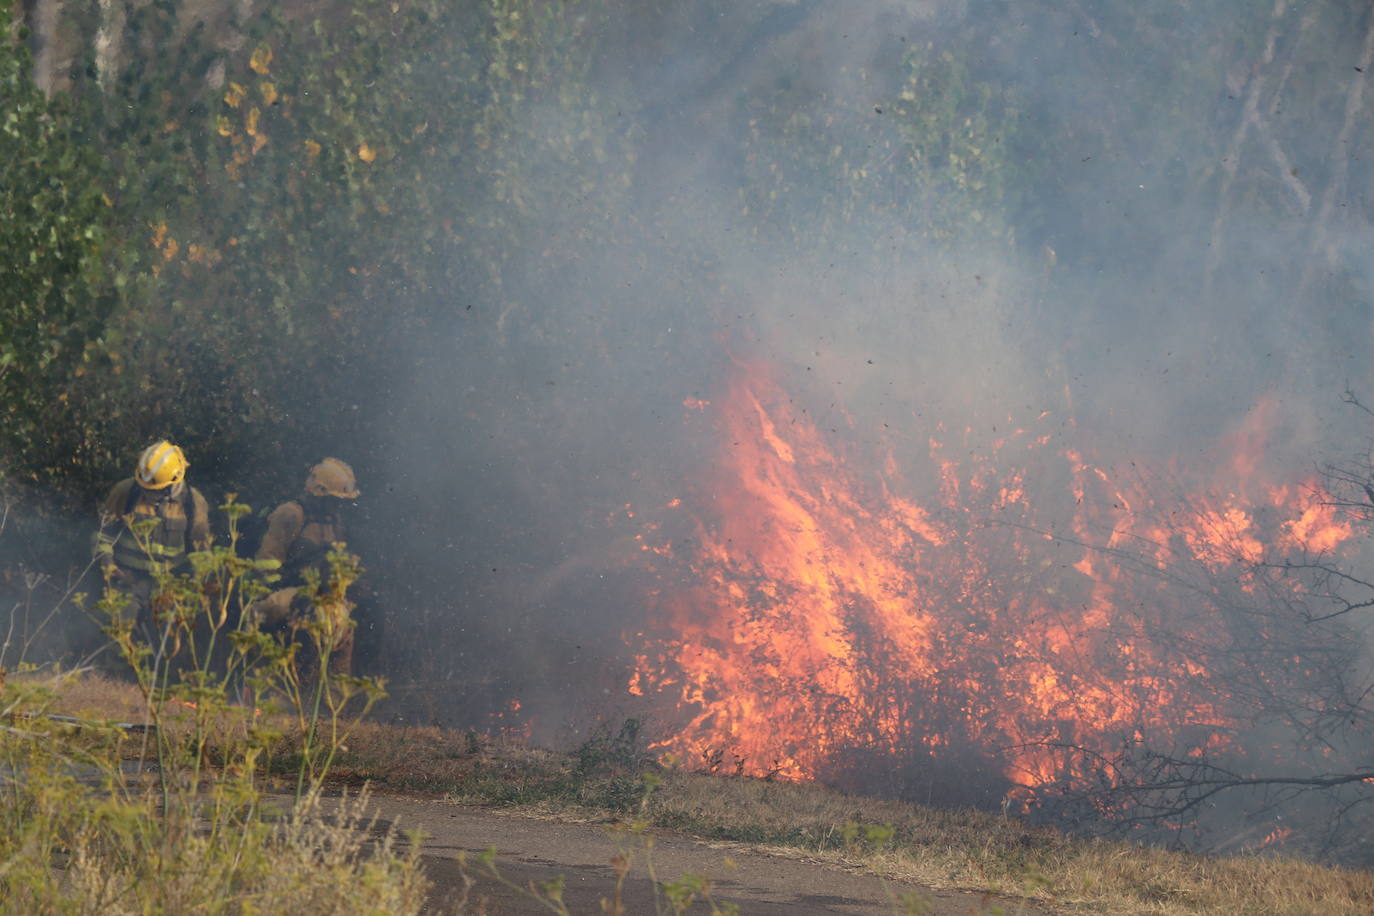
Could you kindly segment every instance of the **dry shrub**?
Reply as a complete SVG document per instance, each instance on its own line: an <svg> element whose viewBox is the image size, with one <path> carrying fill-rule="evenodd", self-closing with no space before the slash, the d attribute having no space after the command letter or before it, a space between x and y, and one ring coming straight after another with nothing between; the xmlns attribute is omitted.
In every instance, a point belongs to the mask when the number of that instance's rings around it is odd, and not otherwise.
<svg viewBox="0 0 1374 916"><path fill-rule="evenodd" d="M139 915L155 900L157 911L171 913L212 912L286 912L308 916L418 913L423 906L428 885L418 865L419 844L410 844L408 852L398 852L396 835L390 831L375 835L375 822L366 815L366 792L339 804L333 815L325 816L314 798L303 801L277 823L268 818L251 823L239 838L225 842L206 829L177 843L175 859L165 864L155 893L140 891L144 871L126 855L113 854L108 844L86 836L73 851L63 888L64 904L80 912Z"/></svg>

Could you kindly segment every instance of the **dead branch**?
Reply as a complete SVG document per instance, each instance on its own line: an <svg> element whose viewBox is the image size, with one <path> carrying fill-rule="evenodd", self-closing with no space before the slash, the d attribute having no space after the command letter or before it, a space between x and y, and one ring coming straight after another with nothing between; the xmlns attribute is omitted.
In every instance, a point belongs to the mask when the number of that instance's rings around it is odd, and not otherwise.
<svg viewBox="0 0 1374 916"><path fill-rule="evenodd" d="M1330 791L1347 785L1363 789L1362 798L1374 798L1374 768L1358 767L1349 772L1300 774L1245 775L1206 758L1178 757L1130 745L1112 756L1069 742L1046 741L1016 745L1005 750L1049 750L1078 757L1099 774L1096 782L1089 786L1066 787L1058 805L1087 808L1107 817L1107 832L1118 832L1128 828L1183 823L1226 793L1249 790L1276 790L1279 800L1289 800L1299 794Z"/></svg>

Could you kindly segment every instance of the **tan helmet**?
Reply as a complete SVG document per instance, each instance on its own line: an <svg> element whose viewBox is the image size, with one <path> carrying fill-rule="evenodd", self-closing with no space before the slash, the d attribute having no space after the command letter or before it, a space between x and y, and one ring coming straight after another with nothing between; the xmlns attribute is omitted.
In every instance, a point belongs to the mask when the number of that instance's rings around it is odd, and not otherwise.
<svg viewBox="0 0 1374 916"><path fill-rule="evenodd" d="M344 499L356 499L359 495L353 470L345 461L331 457L326 457L311 469L305 484L306 492L316 496L328 496Z"/></svg>
<svg viewBox="0 0 1374 916"><path fill-rule="evenodd" d="M183 452L179 447L165 440L161 440L148 447L142 454L139 460L136 472L136 481L140 487L149 490L163 490L178 485L184 480L188 464Z"/></svg>

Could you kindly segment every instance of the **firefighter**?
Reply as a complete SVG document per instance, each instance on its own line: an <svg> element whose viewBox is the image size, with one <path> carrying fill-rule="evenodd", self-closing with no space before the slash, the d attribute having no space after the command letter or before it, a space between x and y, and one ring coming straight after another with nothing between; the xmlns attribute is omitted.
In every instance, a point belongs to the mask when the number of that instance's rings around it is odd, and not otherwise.
<svg viewBox="0 0 1374 916"><path fill-rule="evenodd" d="M270 559L280 562L281 587L254 603L248 610L264 628L281 628L311 612L310 602L300 592L306 569L315 569L321 589L328 586L330 571L328 556L334 544L347 542L347 532L342 512L347 503L359 497L354 472L348 464L338 458L326 457L309 470L302 495L277 507L268 518L268 526L256 554L257 560ZM352 670L353 627L350 619L329 661L329 672L347 674Z"/></svg>
<svg viewBox="0 0 1374 916"><path fill-rule="evenodd" d="M130 598L138 625L146 628L151 622L151 598L157 584L153 573L159 566L172 574L184 571L189 551L207 548L210 540L208 506L203 494L185 482L188 463L181 448L162 439L145 449L139 459L134 476L116 483L101 506L100 525L95 537L95 556L108 582ZM156 523L145 535L135 529L139 522L155 518Z"/></svg>

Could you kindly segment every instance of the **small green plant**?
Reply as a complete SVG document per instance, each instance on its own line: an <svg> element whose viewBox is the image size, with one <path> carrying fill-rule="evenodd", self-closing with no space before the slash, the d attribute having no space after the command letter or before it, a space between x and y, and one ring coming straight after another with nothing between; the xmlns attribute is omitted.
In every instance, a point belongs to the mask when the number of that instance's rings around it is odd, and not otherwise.
<svg viewBox="0 0 1374 916"><path fill-rule="evenodd" d="M329 660L353 627L346 591L362 572L357 559L336 545L329 555L330 573L327 582L309 573L301 594L312 610L292 621L287 634L265 633L248 609L278 579L276 560L254 560L238 556L238 520L250 510L231 495L221 509L228 521L228 542L189 554L191 572L179 575L155 558L148 538L155 521L138 521L131 530L150 556L154 585L142 620L130 612L129 596L110 586L95 606L107 635L131 671L144 698L161 792L168 803L175 793L196 785L217 746L222 767L251 773L283 741L282 718L289 722L291 743L297 756L295 799L317 793L350 728L385 694L381 680L328 673ZM302 645L319 664L308 672L300 657Z"/></svg>
<svg viewBox="0 0 1374 916"><path fill-rule="evenodd" d="M248 510L231 497L221 509L228 518L228 543L191 554L187 573L153 563L151 593L137 614L131 597L109 582L93 609L142 696L142 721L122 724L54 716L49 711L60 688L82 672L56 672L44 679L0 680L0 784L7 798L0 815L0 912L256 912L267 908L311 913L418 912L425 892L415 842L407 854L398 853L390 836L376 843L362 830L364 798L345 803L327 819L321 812L321 790L333 760L359 717L382 695L382 683L327 673L327 660L350 626L346 589L359 573L356 559L336 549L327 583L307 586L313 612L284 637L263 632L247 609L274 578L273 565L238 557L237 520ZM270 757L286 745L298 754L293 793L275 794L265 777ZM316 675L302 673L297 635L322 659ZM136 522L133 535L147 543L149 528Z"/></svg>

